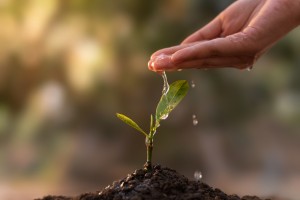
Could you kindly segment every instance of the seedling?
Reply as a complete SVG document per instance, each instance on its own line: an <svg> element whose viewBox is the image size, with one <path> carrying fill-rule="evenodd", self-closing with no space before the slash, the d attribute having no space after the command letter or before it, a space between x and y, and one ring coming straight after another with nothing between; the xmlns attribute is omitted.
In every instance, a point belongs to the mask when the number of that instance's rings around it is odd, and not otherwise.
<svg viewBox="0 0 300 200"><path fill-rule="evenodd" d="M178 80L173 83L169 86L169 90L163 91L163 93L158 104L156 110L155 119L154 121L153 116L151 113L150 118L150 128L149 133L147 133L136 123L133 120L126 116L122 114L116 113L117 117L127 124L135 129L145 136L145 142L147 149L147 160L144 166L146 170L150 170L152 167L152 162L153 140L156 133L157 129L160 125L161 120L165 120L168 116L170 112L174 109L185 96L186 95L189 88L188 82L184 80Z"/></svg>

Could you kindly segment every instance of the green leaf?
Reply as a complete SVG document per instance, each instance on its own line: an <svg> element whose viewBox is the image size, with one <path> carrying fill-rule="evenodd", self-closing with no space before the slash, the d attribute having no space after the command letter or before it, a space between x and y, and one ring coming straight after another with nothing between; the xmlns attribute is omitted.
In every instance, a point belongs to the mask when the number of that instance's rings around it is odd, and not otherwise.
<svg viewBox="0 0 300 200"><path fill-rule="evenodd" d="M156 109L156 124L159 124L159 121L165 119L169 114L179 103L185 96L186 95L189 88L188 82L185 80L180 80L173 82L170 86L168 93L162 96L160 100Z"/></svg>
<svg viewBox="0 0 300 200"><path fill-rule="evenodd" d="M137 130L143 134L147 137L148 137L148 134L139 127L133 120L126 116L122 114L118 113L116 113L116 116L121 120L130 126Z"/></svg>

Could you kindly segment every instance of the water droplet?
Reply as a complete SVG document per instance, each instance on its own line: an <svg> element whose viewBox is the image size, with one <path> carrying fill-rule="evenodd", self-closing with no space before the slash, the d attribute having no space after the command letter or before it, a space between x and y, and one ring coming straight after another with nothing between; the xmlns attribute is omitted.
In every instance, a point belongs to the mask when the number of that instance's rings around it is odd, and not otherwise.
<svg viewBox="0 0 300 200"><path fill-rule="evenodd" d="M150 143L150 141L148 137L147 138L146 136L145 141L146 146L148 146Z"/></svg>
<svg viewBox="0 0 300 200"><path fill-rule="evenodd" d="M193 121L192 121L194 126L196 126L198 123L198 121L195 114L193 114L192 117Z"/></svg>
<svg viewBox="0 0 300 200"><path fill-rule="evenodd" d="M251 71L253 67L252 65L246 68L248 70L246 71Z"/></svg>
<svg viewBox="0 0 300 200"><path fill-rule="evenodd" d="M195 88L196 85L195 85L194 81L191 81L191 87L194 88Z"/></svg>
<svg viewBox="0 0 300 200"><path fill-rule="evenodd" d="M193 124L195 127L198 123L198 120L197 119L193 119Z"/></svg>
<svg viewBox="0 0 300 200"><path fill-rule="evenodd" d="M184 69L177 69L178 72L182 71Z"/></svg>
<svg viewBox="0 0 300 200"><path fill-rule="evenodd" d="M154 136L156 133L156 129L153 134ZM156 126L159 127L161 125Z"/></svg>
<svg viewBox="0 0 300 200"><path fill-rule="evenodd" d="M170 105L172 106L168 106L168 110L170 111L174 109L174 106Z"/></svg>
<svg viewBox="0 0 300 200"><path fill-rule="evenodd" d="M165 57L169 57L169 56L165 54L161 54L157 56L156 55L155 60L159 60L157 61L167 58Z"/></svg>
<svg viewBox="0 0 300 200"><path fill-rule="evenodd" d="M241 35L237 35L233 34L234 35L231 35L227 37L231 42L238 43L242 42L246 40L247 40L247 36L245 34Z"/></svg>
<svg viewBox="0 0 300 200"><path fill-rule="evenodd" d="M198 180L202 179L202 173L199 171L195 171L194 174L194 178L196 181L200 181Z"/></svg>
<svg viewBox="0 0 300 200"><path fill-rule="evenodd" d="M169 114L163 114L161 117L162 121L163 120L167 119L168 115Z"/></svg>

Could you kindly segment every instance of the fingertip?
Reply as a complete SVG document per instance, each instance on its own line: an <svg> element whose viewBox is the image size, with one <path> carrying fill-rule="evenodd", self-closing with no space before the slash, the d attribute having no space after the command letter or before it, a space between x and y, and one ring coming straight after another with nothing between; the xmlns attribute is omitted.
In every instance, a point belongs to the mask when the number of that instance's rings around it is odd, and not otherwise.
<svg viewBox="0 0 300 200"><path fill-rule="evenodd" d="M152 65L153 61L154 60L150 59L147 64L148 64L148 68L149 67Z"/></svg>
<svg viewBox="0 0 300 200"><path fill-rule="evenodd" d="M154 62L156 61L150 60L148 63L148 69L159 74L163 71L160 69L162 67Z"/></svg>
<svg viewBox="0 0 300 200"><path fill-rule="evenodd" d="M181 45L186 44L193 43L195 41L191 41L189 40L191 39L187 38L181 42Z"/></svg>
<svg viewBox="0 0 300 200"><path fill-rule="evenodd" d="M152 60L151 59L148 63L148 69L152 71L155 71L154 64Z"/></svg>

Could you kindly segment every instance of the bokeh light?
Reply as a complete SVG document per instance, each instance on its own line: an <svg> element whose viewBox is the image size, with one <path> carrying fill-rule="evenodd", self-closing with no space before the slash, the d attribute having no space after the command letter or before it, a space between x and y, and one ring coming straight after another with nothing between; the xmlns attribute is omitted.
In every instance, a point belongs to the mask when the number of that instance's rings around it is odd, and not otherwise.
<svg viewBox="0 0 300 200"><path fill-rule="evenodd" d="M166 0L162 1L118 0L75 0L71 1L47 0L0 0L0 199L34 199L48 194L77 195L84 192L93 192L127 175L144 164L146 157L144 138L115 118L115 112L123 113L133 118L146 129L149 125L150 114L155 112L156 105L160 97L163 84L161 76L147 70L147 63L151 54L161 48L178 44L187 36L205 24L234 1L200 0ZM194 85L186 98L161 125L155 139L154 162L173 168L192 179L195 172L201 172L202 180L229 193L243 195L274 196L293 200L299 199L300 175L300 117L300 74L300 32L299 28L292 31L256 63L252 71L231 69L209 70L186 70L179 72L167 73L169 82L184 78ZM197 116L197 125L193 125L193 115Z"/></svg>

